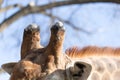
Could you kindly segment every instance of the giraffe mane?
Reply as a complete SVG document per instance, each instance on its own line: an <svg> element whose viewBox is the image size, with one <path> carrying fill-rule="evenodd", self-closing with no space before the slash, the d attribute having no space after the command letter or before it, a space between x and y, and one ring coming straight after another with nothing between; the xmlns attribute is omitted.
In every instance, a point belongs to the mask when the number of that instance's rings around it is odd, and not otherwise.
<svg viewBox="0 0 120 80"><path fill-rule="evenodd" d="M74 47L67 49L65 52L69 57L74 58L80 58L84 57L97 56L112 56L116 57L120 56L120 48L116 48L106 47L100 47L92 46L88 46L83 48Z"/></svg>

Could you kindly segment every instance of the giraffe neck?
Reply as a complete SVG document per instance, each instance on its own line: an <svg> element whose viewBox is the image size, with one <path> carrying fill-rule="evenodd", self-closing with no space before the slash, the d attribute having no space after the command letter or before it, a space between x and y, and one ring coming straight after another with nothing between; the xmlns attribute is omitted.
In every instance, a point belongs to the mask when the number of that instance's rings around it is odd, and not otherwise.
<svg viewBox="0 0 120 80"><path fill-rule="evenodd" d="M87 80L120 80L120 57L112 57L108 56L102 57L94 57L96 56L92 57L79 59L75 59L75 63L77 61L81 61L86 62L92 65L92 71L90 75Z"/></svg>

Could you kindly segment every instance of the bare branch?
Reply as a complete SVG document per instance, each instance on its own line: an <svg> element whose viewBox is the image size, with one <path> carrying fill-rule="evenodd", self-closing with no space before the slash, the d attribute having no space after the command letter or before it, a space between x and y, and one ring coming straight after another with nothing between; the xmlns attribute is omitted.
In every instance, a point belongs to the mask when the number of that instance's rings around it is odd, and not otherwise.
<svg viewBox="0 0 120 80"><path fill-rule="evenodd" d="M21 17L31 13L35 13L42 12L48 9L50 9L54 7L64 6L68 5L79 4L88 3L103 2L107 2L118 3L119 5L120 1L120 0L73 0L71 1L65 1L50 3L45 5L39 6L29 6L29 5L23 8L19 11L14 14L5 20L0 24L0 32L4 30L6 28L12 23Z"/></svg>
<svg viewBox="0 0 120 80"><path fill-rule="evenodd" d="M1 7L1 6L3 2L3 0L0 0L0 9Z"/></svg>
<svg viewBox="0 0 120 80"><path fill-rule="evenodd" d="M8 10L18 7L18 8L22 8L23 6L19 4L13 4L15 5L10 5L4 8L0 8L0 13L5 12Z"/></svg>
<svg viewBox="0 0 120 80"><path fill-rule="evenodd" d="M74 24L67 20L63 20L62 18L55 16L54 16L51 14L44 12L43 13L43 14L50 17L54 19L57 19L69 25L74 29L77 30L84 32L88 34L92 33L85 30L74 25Z"/></svg>

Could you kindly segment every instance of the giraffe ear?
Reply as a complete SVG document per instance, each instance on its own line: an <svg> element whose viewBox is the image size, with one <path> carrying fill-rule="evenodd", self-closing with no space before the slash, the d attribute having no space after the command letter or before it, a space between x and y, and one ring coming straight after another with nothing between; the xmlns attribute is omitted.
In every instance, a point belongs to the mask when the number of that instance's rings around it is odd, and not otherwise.
<svg viewBox="0 0 120 80"><path fill-rule="evenodd" d="M87 79L89 76L91 72L92 68L93 67L89 64L84 62L75 62L74 67L70 68L71 74L72 74L73 80L87 80Z"/></svg>
<svg viewBox="0 0 120 80"><path fill-rule="evenodd" d="M3 70L4 70L9 74L11 75L12 72L14 67L17 63L18 62L13 62L11 63L7 63L2 65Z"/></svg>

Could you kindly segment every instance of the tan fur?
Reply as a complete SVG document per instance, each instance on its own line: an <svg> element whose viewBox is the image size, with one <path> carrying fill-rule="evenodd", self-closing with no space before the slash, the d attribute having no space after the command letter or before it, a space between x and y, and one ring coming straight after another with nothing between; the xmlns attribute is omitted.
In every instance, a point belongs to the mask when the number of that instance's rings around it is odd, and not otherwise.
<svg viewBox="0 0 120 80"><path fill-rule="evenodd" d="M24 61L26 60L19 62L15 67L13 71L13 75L12 73L10 80L14 80L23 79L27 80L30 79L31 80L37 78L35 77L40 77L41 69L40 65L36 64L37 63L33 63L30 61Z"/></svg>

